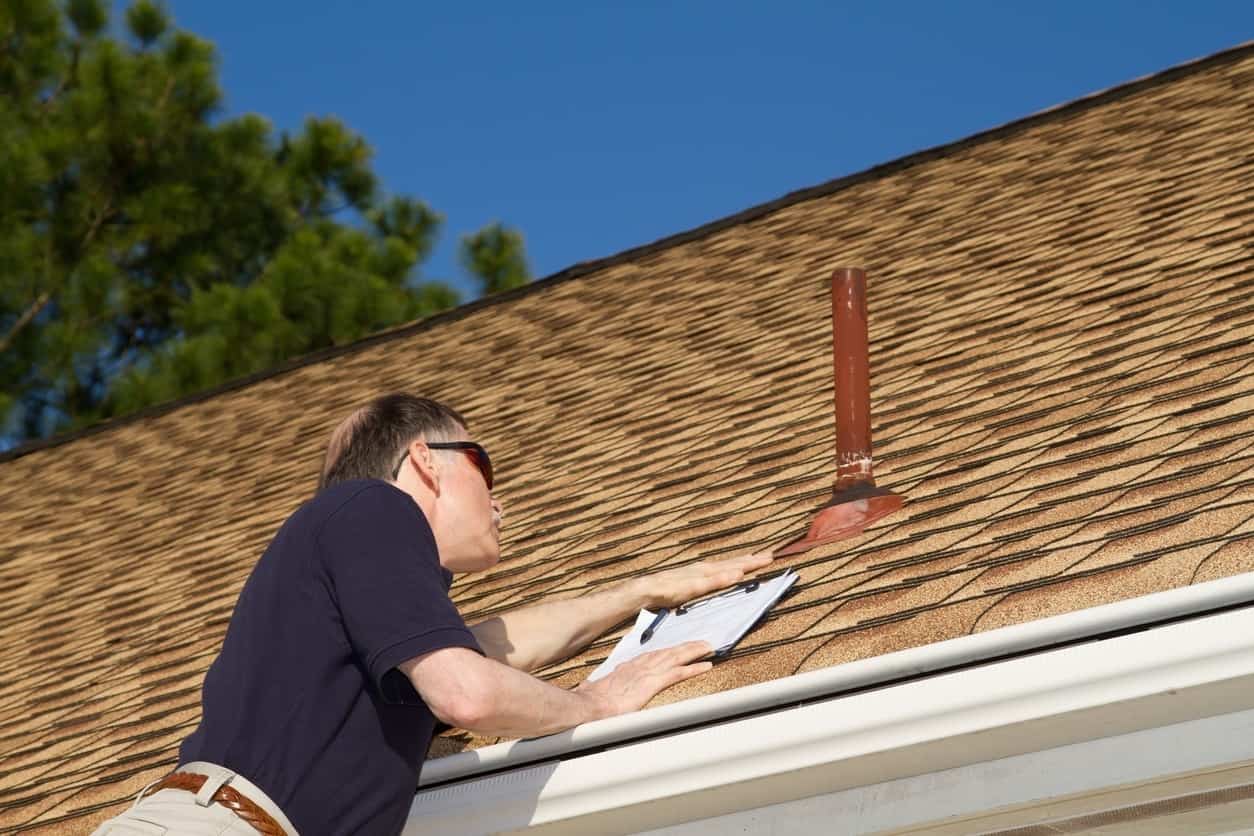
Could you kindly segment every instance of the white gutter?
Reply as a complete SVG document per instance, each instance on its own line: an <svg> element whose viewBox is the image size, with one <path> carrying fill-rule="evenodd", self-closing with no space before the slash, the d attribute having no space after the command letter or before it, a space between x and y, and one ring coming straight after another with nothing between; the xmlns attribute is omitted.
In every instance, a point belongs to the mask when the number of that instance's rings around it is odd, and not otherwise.
<svg viewBox="0 0 1254 836"><path fill-rule="evenodd" d="M960 667L1243 604L1254 603L1254 576L1251 572L922 646L585 724L562 733L529 740L512 741L429 761L423 769L419 786L425 787L479 774L552 759L576 752L713 722L724 718L768 710Z"/></svg>
<svg viewBox="0 0 1254 836"><path fill-rule="evenodd" d="M405 833L490 833L532 828L544 833L623 833L673 825L1022 754L1254 708L1254 608L1247 607L948 673L739 720L711 725L593 753L467 780L417 793ZM1246 740L1245 758L1254 759L1254 741ZM1226 594L1241 584L1210 587Z"/></svg>

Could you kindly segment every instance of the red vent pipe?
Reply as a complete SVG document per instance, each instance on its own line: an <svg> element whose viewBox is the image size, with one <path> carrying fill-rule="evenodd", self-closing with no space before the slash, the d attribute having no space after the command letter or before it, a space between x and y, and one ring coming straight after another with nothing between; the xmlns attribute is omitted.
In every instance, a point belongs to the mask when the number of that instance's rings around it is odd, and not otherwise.
<svg viewBox="0 0 1254 836"><path fill-rule="evenodd" d="M816 546L858 535L873 522L900 509L904 498L889 490L875 486L872 459L866 296L866 278L863 269L838 267L833 274L832 287L836 441L836 476L832 498L819 510L806 535L776 550L776 556L800 553Z"/></svg>

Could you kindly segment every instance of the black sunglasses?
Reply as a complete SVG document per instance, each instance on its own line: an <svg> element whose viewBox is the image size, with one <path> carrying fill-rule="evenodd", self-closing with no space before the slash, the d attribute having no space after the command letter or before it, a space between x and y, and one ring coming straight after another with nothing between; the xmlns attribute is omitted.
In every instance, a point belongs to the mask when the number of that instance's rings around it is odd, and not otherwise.
<svg viewBox="0 0 1254 836"><path fill-rule="evenodd" d="M485 481L487 488L492 490L494 482L493 469L490 458L486 450L480 445L474 442L428 442L427 447L432 449L458 450L468 454L480 472ZM393 481L397 478L402 467L409 454L408 449L394 467L392 475Z"/></svg>

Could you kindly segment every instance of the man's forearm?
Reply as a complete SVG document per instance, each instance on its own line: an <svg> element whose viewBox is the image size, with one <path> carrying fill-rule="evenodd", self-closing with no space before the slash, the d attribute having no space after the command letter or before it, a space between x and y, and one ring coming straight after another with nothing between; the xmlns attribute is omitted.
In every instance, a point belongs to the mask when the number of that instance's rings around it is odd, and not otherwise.
<svg viewBox="0 0 1254 836"><path fill-rule="evenodd" d="M607 703L594 695L564 690L463 648L450 648L410 660L398 666L407 676L437 718L451 725L484 735L511 737L533 737L557 732L609 714Z"/></svg>
<svg viewBox="0 0 1254 836"><path fill-rule="evenodd" d="M487 706L483 716L469 720L462 727L479 734L505 737L536 737L561 731L602 716L595 703L590 699L578 693L562 689L503 665L497 665L493 672L493 681L487 691L493 698Z"/></svg>
<svg viewBox="0 0 1254 836"><path fill-rule="evenodd" d="M520 670L532 671L575 654L608 630L637 612L649 603L642 584L630 579L590 594L544 602L504 613L470 626L480 645L489 657Z"/></svg>

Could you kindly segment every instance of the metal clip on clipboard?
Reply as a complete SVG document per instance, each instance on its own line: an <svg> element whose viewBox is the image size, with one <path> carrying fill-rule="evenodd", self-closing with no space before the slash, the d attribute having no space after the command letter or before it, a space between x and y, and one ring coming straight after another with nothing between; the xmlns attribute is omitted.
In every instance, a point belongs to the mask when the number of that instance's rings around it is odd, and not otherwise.
<svg viewBox="0 0 1254 836"><path fill-rule="evenodd" d="M750 593L757 590L761 584L759 580L756 579L739 583L733 588L717 595L688 604L675 607L674 615L684 615L692 609L700 607L710 602L731 597L743 592Z"/></svg>

